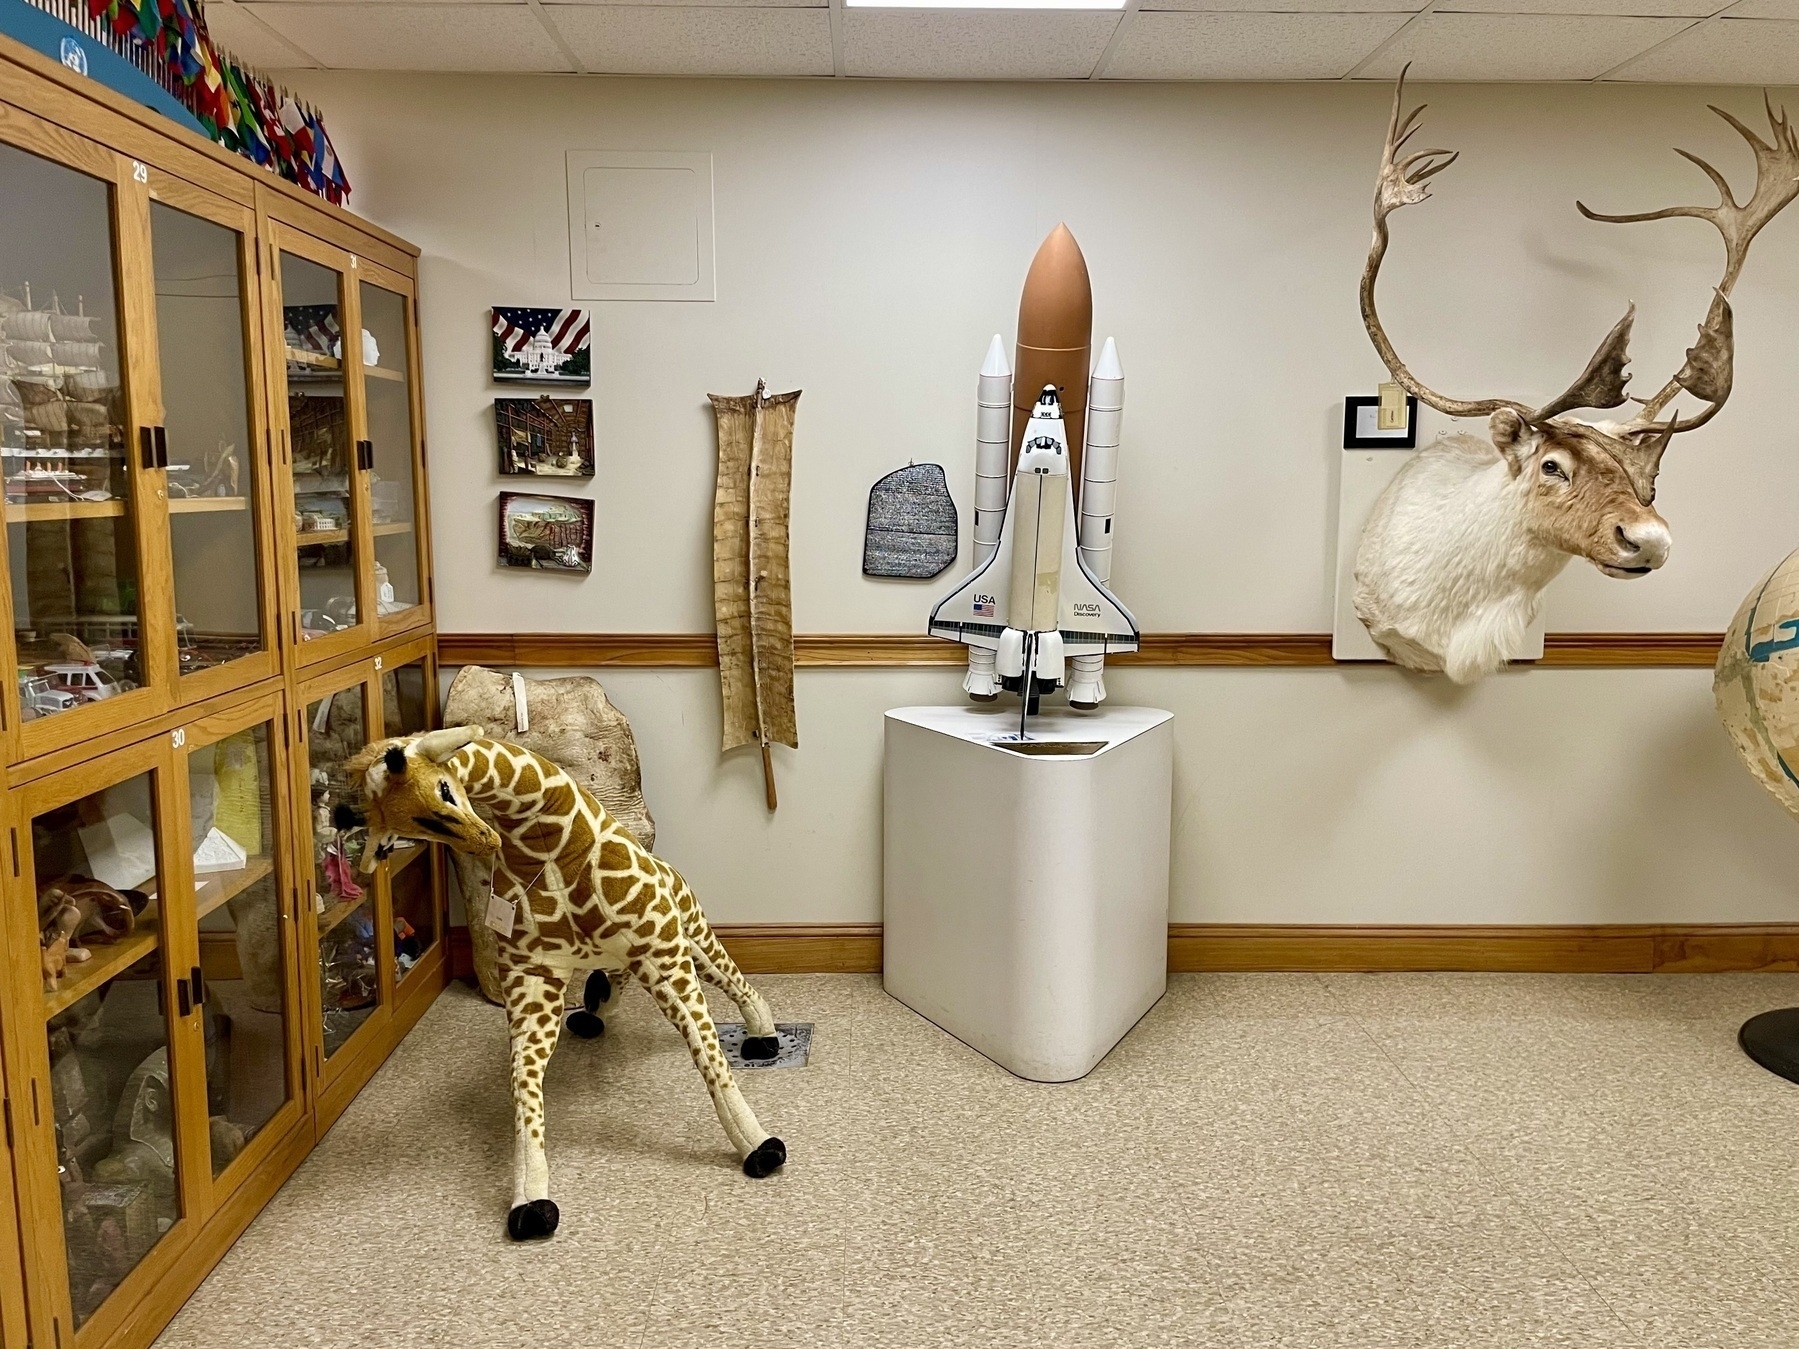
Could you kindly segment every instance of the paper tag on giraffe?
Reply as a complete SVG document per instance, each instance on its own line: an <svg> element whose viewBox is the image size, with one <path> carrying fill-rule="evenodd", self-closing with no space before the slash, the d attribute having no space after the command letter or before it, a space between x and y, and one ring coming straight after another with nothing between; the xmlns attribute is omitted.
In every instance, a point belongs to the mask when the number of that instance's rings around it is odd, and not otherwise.
<svg viewBox="0 0 1799 1349"><path fill-rule="evenodd" d="M486 907L485 924L502 936L508 937L512 935L516 917L516 906L514 902L500 898L497 894L490 894Z"/></svg>

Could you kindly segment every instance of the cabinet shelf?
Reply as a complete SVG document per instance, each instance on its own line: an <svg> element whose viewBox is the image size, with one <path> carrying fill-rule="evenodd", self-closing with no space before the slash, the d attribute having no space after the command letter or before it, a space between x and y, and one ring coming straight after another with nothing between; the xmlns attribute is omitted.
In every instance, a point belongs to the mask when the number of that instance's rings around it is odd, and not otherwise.
<svg viewBox="0 0 1799 1349"><path fill-rule="evenodd" d="M153 900L137 918L132 933L110 945L94 945L87 948L93 955L88 961L67 966L59 989L44 992L44 1014L46 1019L68 1008L129 967L157 946L161 936L158 906Z"/></svg>
<svg viewBox="0 0 1799 1349"><path fill-rule="evenodd" d="M204 513L249 510L249 498L240 497L212 497L170 498L168 507L171 514Z"/></svg>
<svg viewBox="0 0 1799 1349"><path fill-rule="evenodd" d="M6 503L6 519L9 524L22 522L121 517L126 513L126 503L122 498L99 501L53 501L29 503Z"/></svg>
<svg viewBox="0 0 1799 1349"><path fill-rule="evenodd" d="M336 381L342 378L342 363L340 358L288 346L286 350L290 381L311 383ZM407 379L404 372L384 367L364 365L361 370L366 377L402 383Z"/></svg>
<svg viewBox="0 0 1799 1349"><path fill-rule="evenodd" d="M249 859L245 867L233 871L209 873L196 877L195 892L196 918L202 919L257 882L270 875L273 869L272 858L265 856Z"/></svg>
<svg viewBox="0 0 1799 1349"><path fill-rule="evenodd" d="M317 918L317 926L318 934L321 939L346 919L358 908L371 902L370 892L365 890L363 896L354 900L343 900L330 904Z"/></svg>
<svg viewBox="0 0 1799 1349"><path fill-rule="evenodd" d="M413 862L427 853L427 847L420 843L398 846L386 862L390 881Z"/></svg>
<svg viewBox="0 0 1799 1349"><path fill-rule="evenodd" d="M296 534L296 548L347 543L351 534L347 530L329 531L301 531ZM372 535L380 537L412 533L414 527L411 522L389 522L372 525Z"/></svg>

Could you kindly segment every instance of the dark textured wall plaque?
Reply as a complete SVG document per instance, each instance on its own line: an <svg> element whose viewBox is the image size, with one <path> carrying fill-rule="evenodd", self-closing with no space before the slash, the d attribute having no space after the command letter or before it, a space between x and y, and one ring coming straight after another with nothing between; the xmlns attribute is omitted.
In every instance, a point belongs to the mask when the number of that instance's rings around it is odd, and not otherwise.
<svg viewBox="0 0 1799 1349"><path fill-rule="evenodd" d="M869 576L921 579L937 576L955 560L958 550L958 518L942 466L934 464L914 464L888 474L874 483L869 496L863 570Z"/></svg>

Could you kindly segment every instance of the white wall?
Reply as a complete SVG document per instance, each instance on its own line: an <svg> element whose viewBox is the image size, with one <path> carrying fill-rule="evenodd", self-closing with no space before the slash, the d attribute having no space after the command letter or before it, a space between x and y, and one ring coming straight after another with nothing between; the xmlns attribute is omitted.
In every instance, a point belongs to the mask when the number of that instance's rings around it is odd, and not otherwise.
<svg viewBox="0 0 1799 1349"><path fill-rule="evenodd" d="M1368 85L1087 87L305 75L354 177L357 210L419 243L439 610L444 630L701 631L711 627L709 521L715 450L705 393L801 387L794 484L794 618L799 631L917 631L936 588L859 575L867 486L908 459L944 462L968 526L975 370L991 333L1012 334L1021 276L1040 237L1065 218L1083 245L1094 281L1096 337L1117 335L1129 381L1114 585L1150 631L1322 631L1329 627L1340 400L1382 376L1354 303L1388 90ZM1799 830L1747 780L1714 726L1705 671L1528 671L1467 692L1381 670L1121 670L1114 695L1172 707L1180 725L1174 916L1183 921L1430 922L1746 921L1795 918ZM1617 228L1582 221L1571 199L1618 211L1709 199L1704 177L1669 151L1680 143L1743 178L1749 157L1695 88L1434 87L1426 139L1464 151L1430 203L1401 215L1382 293L1390 333L1424 379L1459 395L1545 398L1570 381L1629 300L1638 301L1637 382L1652 389L1677 367L1720 270L1716 236L1694 221ZM492 304L568 304L565 149L711 150L717 172L718 303L596 305L597 569L588 580L502 571L492 563L496 477L485 320ZM719 921L849 921L878 917L880 711L957 696L955 676L941 670L800 673L801 751L781 754L782 810L766 818L752 755L720 759L715 673L617 671L604 680L637 729L663 852L687 871ZM1737 294L1738 388L1725 415L1671 450L1658 501L1677 538L1669 568L1633 585L1572 569L1551 592L1551 630L1721 629L1754 579L1793 545L1799 440L1784 414L1799 332L1799 211L1765 230ZM1721 89L1708 97L1750 117L1756 93Z"/></svg>

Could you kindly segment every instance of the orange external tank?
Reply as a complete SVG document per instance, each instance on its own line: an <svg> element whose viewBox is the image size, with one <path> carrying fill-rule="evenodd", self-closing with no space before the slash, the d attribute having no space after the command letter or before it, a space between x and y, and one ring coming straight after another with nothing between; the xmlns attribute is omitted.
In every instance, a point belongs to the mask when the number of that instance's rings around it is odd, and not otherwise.
<svg viewBox="0 0 1799 1349"><path fill-rule="evenodd" d="M1045 384L1054 384L1059 391L1069 446L1071 479L1079 491L1090 371L1092 300L1088 271L1080 247L1065 224L1059 224L1038 249L1026 276L1020 304L1013 374L1008 474L1016 468L1022 434Z"/></svg>

